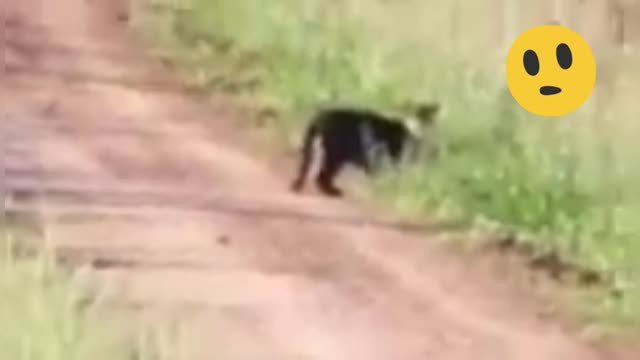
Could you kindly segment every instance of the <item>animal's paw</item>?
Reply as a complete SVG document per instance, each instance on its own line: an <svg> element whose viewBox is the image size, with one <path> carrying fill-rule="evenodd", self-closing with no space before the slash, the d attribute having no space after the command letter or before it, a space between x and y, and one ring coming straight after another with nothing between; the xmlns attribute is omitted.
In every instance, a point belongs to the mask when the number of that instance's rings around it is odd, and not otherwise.
<svg viewBox="0 0 640 360"><path fill-rule="evenodd" d="M343 192L339 189L335 187L330 187L324 186L319 188L324 195L331 197L338 198L343 196Z"/></svg>
<svg viewBox="0 0 640 360"><path fill-rule="evenodd" d="M302 182L297 180L297 181L292 182L290 186L290 190L293 192L298 193L302 191L303 186Z"/></svg>

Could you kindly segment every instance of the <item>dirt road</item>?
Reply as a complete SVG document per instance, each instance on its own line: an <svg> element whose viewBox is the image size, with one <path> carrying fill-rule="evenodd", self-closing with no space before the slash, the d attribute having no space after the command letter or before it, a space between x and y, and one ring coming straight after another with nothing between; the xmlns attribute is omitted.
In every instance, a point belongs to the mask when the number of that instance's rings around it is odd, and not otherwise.
<svg viewBox="0 0 640 360"><path fill-rule="evenodd" d="M127 31L127 24L119 19L124 4L111 0L3 1L2 62L0 81L3 188L9 191L8 211L37 213L62 256L91 263L114 306L145 308L168 306L177 309L190 326L190 359L270 359L383 360L444 359L508 360L611 359L539 314L529 300L501 287L481 267L449 254L437 243L437 234L425 239L379 224L362 224L364 214L347 204L311 196L294 196L287 191L287 180L238 149L227 135L225 122L237 121L222 100L204 104L172 82L159 64L144 56Z"/></svg>

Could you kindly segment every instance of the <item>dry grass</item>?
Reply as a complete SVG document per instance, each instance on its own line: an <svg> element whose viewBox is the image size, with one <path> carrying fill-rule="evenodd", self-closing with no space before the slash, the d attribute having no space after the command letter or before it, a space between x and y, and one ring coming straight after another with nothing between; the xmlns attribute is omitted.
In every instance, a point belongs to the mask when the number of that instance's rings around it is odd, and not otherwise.
<svg viewBox="0 0 640 360"><path fill-rule="evenodd" d="M127 320L111 309L101 306L98 298L81 281L83 269L61 269L56 266L51 252L41 248L42 241L34 238L32 233L2 226L0 232L0 320L3 326L0 330L0 359L56 360L132 360L147 360L180 359L177 352L177 337L168 336L170 329L157 322L147 326Z"/></svg>

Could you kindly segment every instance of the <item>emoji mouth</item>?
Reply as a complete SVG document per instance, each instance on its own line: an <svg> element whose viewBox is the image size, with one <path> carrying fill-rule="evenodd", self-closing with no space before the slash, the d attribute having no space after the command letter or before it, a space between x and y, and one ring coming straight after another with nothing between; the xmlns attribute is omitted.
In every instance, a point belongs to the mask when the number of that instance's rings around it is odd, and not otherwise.
<svg viewBox="0 0 640 360"><path fill-rule="evenodd" d="M544 86L540 88L540 94L547 96L550 95L554 95L559 93L562 91L559 87L551 86Z"/></svg>

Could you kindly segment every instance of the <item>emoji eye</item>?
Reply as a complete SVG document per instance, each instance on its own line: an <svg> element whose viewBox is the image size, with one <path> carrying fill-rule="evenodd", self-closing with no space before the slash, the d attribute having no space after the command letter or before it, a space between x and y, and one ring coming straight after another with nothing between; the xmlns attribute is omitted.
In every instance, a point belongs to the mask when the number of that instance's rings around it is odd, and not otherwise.
<svg viewBox="0 0 640 360"><path fill-rule="evenodd" d="M566 70L570 68L572 64L572 54L570 49L568 45L564 43L562 43L557 46L556 51L556 55L559 66L563 69Z"/></svg>
<svg viewBox="0 0 640 360"><path fill-rule="evenodd" d="M524 68L529 75L534 76L538 74L540 67L539 60L537 54L532 50L528 50L524 53L523 60Z"/></svg>

